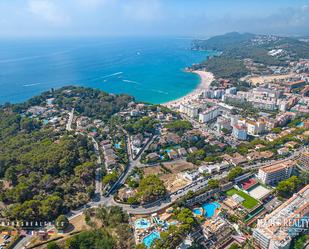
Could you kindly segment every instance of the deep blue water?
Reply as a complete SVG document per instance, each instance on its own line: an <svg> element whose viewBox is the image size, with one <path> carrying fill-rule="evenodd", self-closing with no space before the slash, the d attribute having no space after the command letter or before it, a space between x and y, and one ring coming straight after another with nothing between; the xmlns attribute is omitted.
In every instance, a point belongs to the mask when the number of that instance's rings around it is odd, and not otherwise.
<svg viewBox="0 0 309 249"><path fill-rule="evenodd" d="M195 88L199 81L199 76L182 71L185 67L206 59L209 53L190 50L191 39L153 38L96 38L94 39L65 39L17 40L13 41L7 40L0 41L0 103L10 102L14 103L24 101L35 95L52 88L57 88L67 85L77 85L97 88L112 93L125 93L135 96L137 100L155 103L162 103L183 96Z"/></svg>

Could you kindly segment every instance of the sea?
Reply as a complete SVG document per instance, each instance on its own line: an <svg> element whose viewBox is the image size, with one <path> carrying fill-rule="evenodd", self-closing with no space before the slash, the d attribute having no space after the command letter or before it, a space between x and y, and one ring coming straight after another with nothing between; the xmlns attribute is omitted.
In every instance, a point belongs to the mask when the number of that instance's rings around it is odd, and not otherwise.
<svg viewBox="0 0 309 249"><path fill-rule="evenodd" d="M188 66L206 60L212 53L204 51L191 51L191 38L69 38L48 38L42 39L30 39L0 40L0 104L22 102L45 91L69 85L73 85L96 88L111 93L119 94L124 93L134 96L137 100L152 103L164 103L181 97L192 91L200 83L199 75L183 71Z"/></svg>

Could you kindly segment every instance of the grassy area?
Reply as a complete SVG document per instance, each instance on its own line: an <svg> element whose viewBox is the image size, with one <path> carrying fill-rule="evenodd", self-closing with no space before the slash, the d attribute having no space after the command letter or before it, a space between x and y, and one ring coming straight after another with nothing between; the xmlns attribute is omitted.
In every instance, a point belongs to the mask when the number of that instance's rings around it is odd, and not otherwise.
<svg viewBox="0 0 309 249"><path fill-rule="evenodd" d="M251 209L258 205L258 201L244 192L242 191L237 190L234 188L228 191L227 190L227 195L230 196L236 194L244 198L245 199L242 203L243 206L248 209Z"/></svg>

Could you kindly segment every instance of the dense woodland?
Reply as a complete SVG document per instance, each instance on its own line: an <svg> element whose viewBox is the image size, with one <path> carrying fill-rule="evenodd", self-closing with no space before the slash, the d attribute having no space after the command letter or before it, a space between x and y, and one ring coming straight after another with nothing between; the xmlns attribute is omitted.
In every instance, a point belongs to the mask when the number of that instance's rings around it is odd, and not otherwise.
<svg viewBox="0 0 309 249"><path fill-rule="evenodd" d="M3 213L7 217L12 219L37 220L50 220L55 218L60 214L87 202L90 198L94 190L93 182L95 165L92 155L92 144L88 141L86 137L63 135L61 138L50 130L40 129L38 125L34 125L30 122L31 129L23 129L25 124L30 125L28 121L15 114L10 115L1 110L0 117L1 134L0 153L0 178L4 179L7 186L0 189L0 200L6 204L8 208Z"/></svg>
<svg viewBox="0 0 309 249"><path fill-rule="evenodd" d="M38 119L31 118L24 114L28 107L35 105L45 106L47 98L54 98L58 108L63 108L69 110L74 107L78 113L95 118L108 119L115 113L126 107L129 102L134 99L125 95L111 95L94 89L75 87L67 87L44 93L22 104L6 105L1 107L0 112L0 200L7 207L1 211L1 215L7 218L19 220L53 220L60 214L68 212L71 208L75 208L89 202L94 192L95 162L96 158L93 151L93 145L85 135L75 135L50 129L42 124Z"/></svg>

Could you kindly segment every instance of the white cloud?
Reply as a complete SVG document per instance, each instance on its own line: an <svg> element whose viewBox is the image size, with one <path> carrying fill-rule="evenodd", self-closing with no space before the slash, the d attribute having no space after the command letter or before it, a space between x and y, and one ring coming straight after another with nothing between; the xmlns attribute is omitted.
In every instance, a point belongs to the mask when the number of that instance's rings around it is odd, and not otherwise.
<svg viewBox="0 0 309 249"><path fill-rule="evenodd" d="M128 0L123 6L124 12L127 18L132 19L134 19L138 21L152 21L161 17L162 15L163 10L161 4L158 0Z"/></svg>
<svg viewBox="0 0 309 249"><path fill-rule="evenodd" d="M75 0L77 4L78 4L82 7L91 8L96 8L101 7L109 2L108 0Z"/></svg>
<svg viewBox="0 0 309 249"><path fill-rule="evenodd" d="M60 26L64 25L68 23L70 19L68 15L65 15L61 9L57 7L57 6L54 1L50 0L29 0L28 3L28 8L29 12L43 19L51 24L55 25Z"/></svg>

